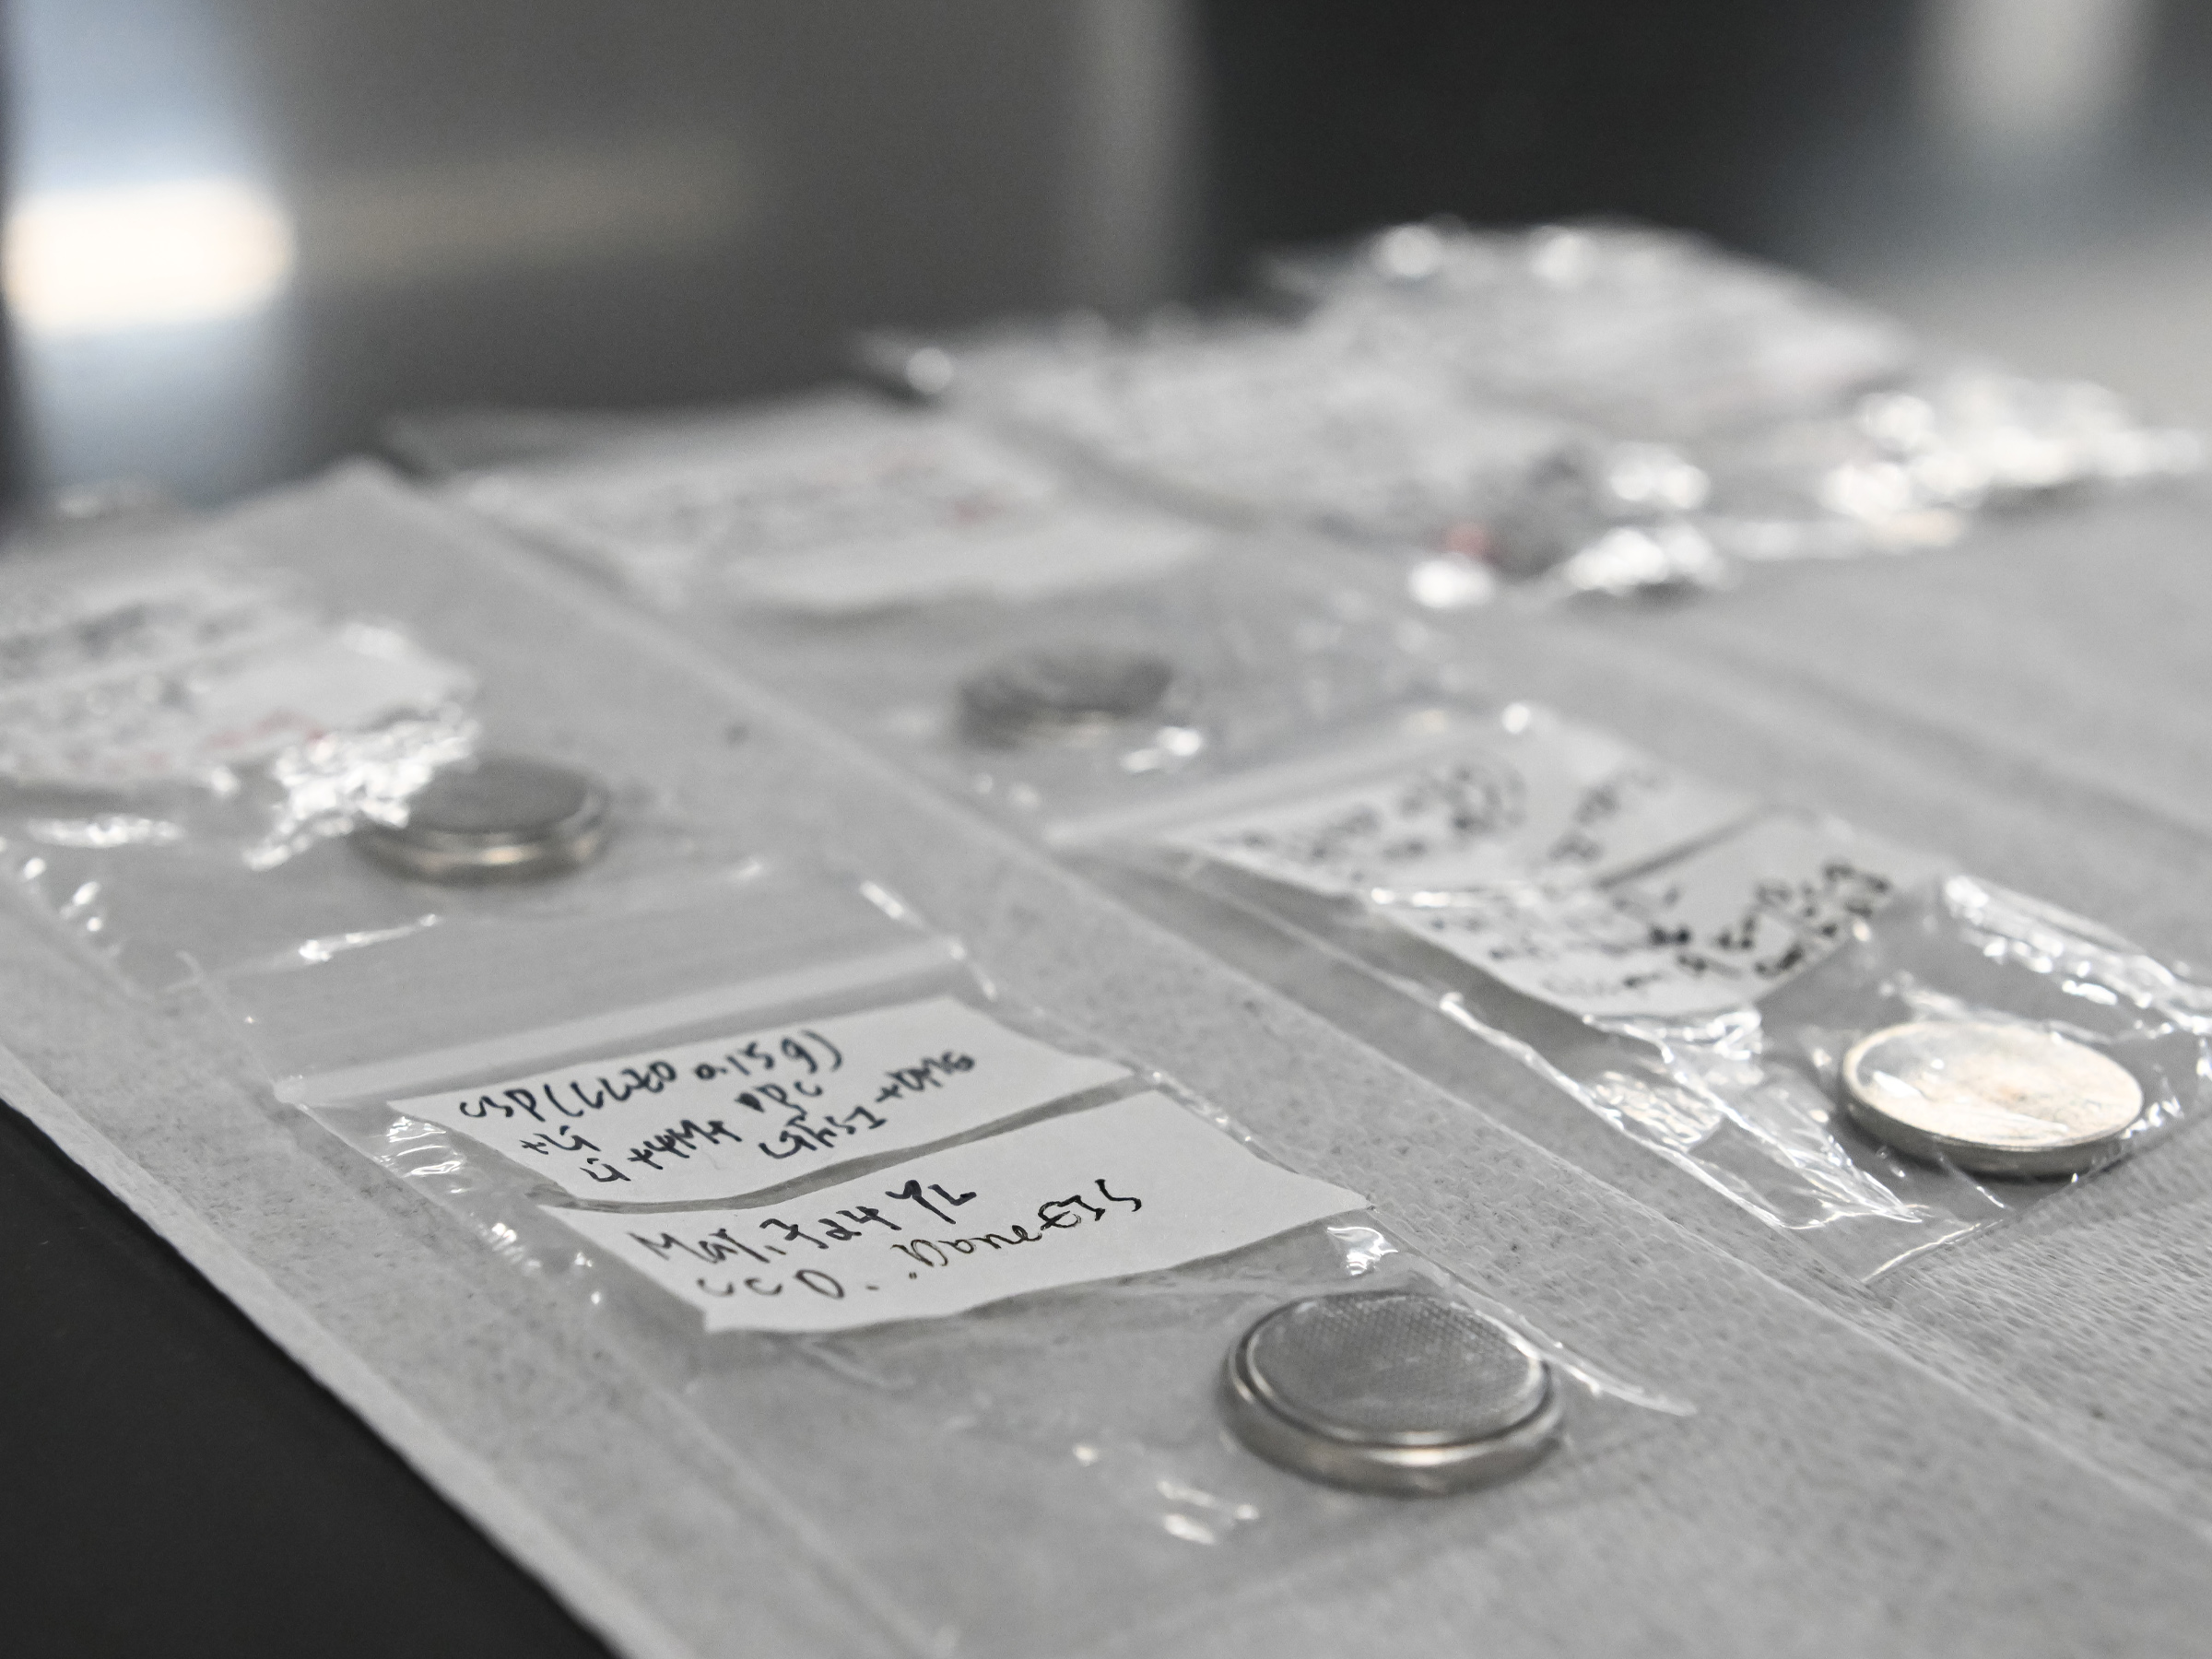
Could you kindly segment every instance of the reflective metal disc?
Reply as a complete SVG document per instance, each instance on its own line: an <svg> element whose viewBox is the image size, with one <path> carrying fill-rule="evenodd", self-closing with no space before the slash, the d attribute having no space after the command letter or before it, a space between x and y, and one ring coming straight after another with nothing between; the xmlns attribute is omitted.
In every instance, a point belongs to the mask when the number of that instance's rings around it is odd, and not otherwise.
<svg viewBox="0 0 2212 1659"><path fill-rule="evenodd" d="M555 763L492 753L441 769L406 801L404 823L365 822L355 830L355 843L377 860L411 877L441 882L468 882L535 877L574 868L596 855L607 841L610 801L606 788L586 774Z"/></svg>
<svg viewBox="0 0 2212 1659"><path fill-rule="evenodd" d="M992 744L1080 740L1159 712L1176 676L1171 664L1149 653L1085 647L1030 653L994 665L964 682L959 694L963 724L971 737Z"/></svg>
<svg viewBox="0 0 2212 1659"><path fill-rule="evenodd" d="M1539 1460L1557 1441L1564 1414L1547 1363L1502 1324L1441 1297L1416 1290L1384 1289L1316 1297L1288 1304L1262 1318L1232 1348L1224 1372L1224 1398L1230 1427L1252 1450L1282 1466L1331 1484L1390 1493L1428 1496L1466 1489L1514 1474Z"/></svg>
<svg viewBox="0 0 2212 1659"><path fill-rule="evenodd" d="M2034 1176L2080 1173L2110 1162L2124 1150L2124 1134L2141 1114L2146 1101L2138 1080L2113 1060L2078 1042L2037 1028L1980 1022L1924 1021L1887 1028L1862 1040L1844 1056L1842 1077L1846 1111L1862 1128L1909 1155L1984 1174Z"/></svg>

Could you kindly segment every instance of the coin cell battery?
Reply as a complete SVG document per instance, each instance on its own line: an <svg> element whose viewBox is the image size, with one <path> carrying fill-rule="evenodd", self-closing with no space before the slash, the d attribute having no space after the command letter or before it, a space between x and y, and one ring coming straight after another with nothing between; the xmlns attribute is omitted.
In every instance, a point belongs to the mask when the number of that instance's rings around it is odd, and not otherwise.
<svg viewBox="0 0 2212 1659"><path fill-rule="evenodd" d="M1864 1038L1844 1056L1842 1079L1845 1111L1862 1128L1906 1155L1985 1175L2024 1177L2069 1175L2089 1171L2119 1158L2146 1102L2137 1079L2112 1059L2078 1042L2036 1028L1995 1023L1930 1021L1894 1026Z"/></svg>
<svg viewBox="0 0 2212 1659"><path fill-rule="evenodd" d="M962 729L974 741L1003 747L1039 743L1082 743L1102 737L1117 728L1160 716L1176 677L1173 666L1162 658L1142 653L1088 648L1033 652L998 663L965 681L959 691Z"/></svg>
<svg viewBox="0 0 2212 1659"><path fill-rule="evenodd" d="M352 839L370 856L402 874L438 883L465 883L537 878L579 867L602 851L609 830L610 801L605 787L586 774L559 765L516 756L489 754L441 769L406 801L403 822L364 821Z"/></svg>
<svg viewBox="0 0 2212 1659"><path fill-rule="evenodd" d="M1224 1406L1230 1428L1249 1449L1282 1467L1326 1484L1394 1495L1444 1495L1505 1479L1539 1461L1559 1438L1564 1410L1547 1362L1500 1323L1433 1294L1391 1289L1325 1295L1286 1304L1259 1320L1232 1347L1223 1373Z"/></svg>

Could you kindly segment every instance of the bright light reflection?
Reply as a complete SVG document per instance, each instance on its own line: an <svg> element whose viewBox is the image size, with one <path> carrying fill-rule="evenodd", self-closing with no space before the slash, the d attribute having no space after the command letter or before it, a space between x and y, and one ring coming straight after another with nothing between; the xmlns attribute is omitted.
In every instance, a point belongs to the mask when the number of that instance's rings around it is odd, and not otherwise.
<svg viewBox="0 0 2212 1659"><path fill-rule="evenodd" d="M29 335L49 337L107 334L140 328L215 321L253 312L281 293L292 271L295 251L291 221L267 194L237 179L207 178L126 187L42 192L26 195L7 217L5 265L6 299L18 327Z"/></svg>

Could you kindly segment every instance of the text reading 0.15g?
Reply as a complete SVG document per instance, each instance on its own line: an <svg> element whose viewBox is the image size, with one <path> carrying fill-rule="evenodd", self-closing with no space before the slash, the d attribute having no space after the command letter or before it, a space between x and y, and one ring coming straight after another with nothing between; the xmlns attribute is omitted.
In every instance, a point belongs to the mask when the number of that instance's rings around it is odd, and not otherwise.
<svg viewBox="0 0 2212 1659"><path fill-rule="evenodd" d="M1126 1068L1094 1057L1067 1053L947 995L639 1053L393 1103L403 1115L434 1121L491 1148L572 1195L604 1203L659 1204L738 1198L854 1158L900 1151L955 1135L1127 1077Z"/></svg>

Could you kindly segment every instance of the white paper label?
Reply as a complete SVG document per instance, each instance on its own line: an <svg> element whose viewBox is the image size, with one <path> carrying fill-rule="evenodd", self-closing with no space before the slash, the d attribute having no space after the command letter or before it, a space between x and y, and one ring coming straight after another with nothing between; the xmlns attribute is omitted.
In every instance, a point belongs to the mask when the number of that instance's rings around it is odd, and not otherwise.
<svg viewBox="0 0 2212 1659"><path fill-rule="evenodd" d="M151 672L217 652L267 641L297 629L303 615L267 585L225 571L182 560L146 569L76 571L43 569L21 579L0 596L0 690L107 677L124 671Z"/></svg>
<svg viewBox="0 0 2212 1659"><path fill-rule="evenodd" d="M1547 890L1522 887L1475 894L1445 910L1386 907L1388 919L1533 997L1588 1015L1675 1017L1712 1013L1750 1004L1823 959L1906 885L1934 872L1934 862L1857 834L1837 823L1773 816L1648 875L1609 886L1576 884Z"/></svg>
<svg viewBox="0 0 2212 1659"><path fill-rule="evenodd" d="M1513 731L1347 786L1201 823L1169 835L1171 844L1332 897L1460 891L1571 876L1595 881L1633 868L1720 830L1750 810L1745 797L1690 780L1602 734L1537 713Z"/></svg>
<svg viewBox="0 0 2212 1659"><path fill-rule="evenodd" d="M465 672L429 655L392 629L359 623L330 627L270 583L182 561L148 570L98 574L78 584L48 580L2 600L14 613L0 632L0 776L48 785L110 786L201 779L221 768L249 764L331 732L363 727L402 712L428 710L465 696L471 682Z"/></svg>
<svg viewBox="0 0 2212 1659"><path fill-rule="evenodd" d="M1050 469L979 434L938 419L844 411L737 433L710 453L580 467L563 474L492 476L471 485L466 499L486 513L582 552L663 604L687 604L710 587L803 610L839 614L974 594L1017 601L1148 575L1193 557L1209 538L1204 530L1159 513L1101 508L1077 500Z"/></svg>
<svg viewBox="0 0 2212 1659"><path fill-rule="evenodd" d="M731 589L795 609L832 614L916 604L971 594L1018 602L1157 575L1194 557L1212 537L1205 527L1147 514L1070 509L1049 515L959 530L940 530L888 540L734 561L725 573Z"/></svg>
<svg viewBox="0 0 2212 1659"><path fill-rule="evenodd" d="M632 1214L547 1208L547 1212L703 1313L709 1330L826 1332L897 1320L945 1316L1029 1291L1157 1271L1242 1247L1308 1222L1367 1206L1357 1193L1272 1166L1167 1097L1150 1092L936 1153L770 1206Z"/></svg>
<svg viewBox="0 0 2212 1659"><path fill-rule="evenodd" d="M1127 1068L1109 1061L1064 1053L948 996L938 997L578 1065L481 1086L394 1101L393 1110L458 1131L559 1184L572 1195L605 1202L648 1204L742 1197L848 1161L935 1142L1128 1077Z"/></svg>

